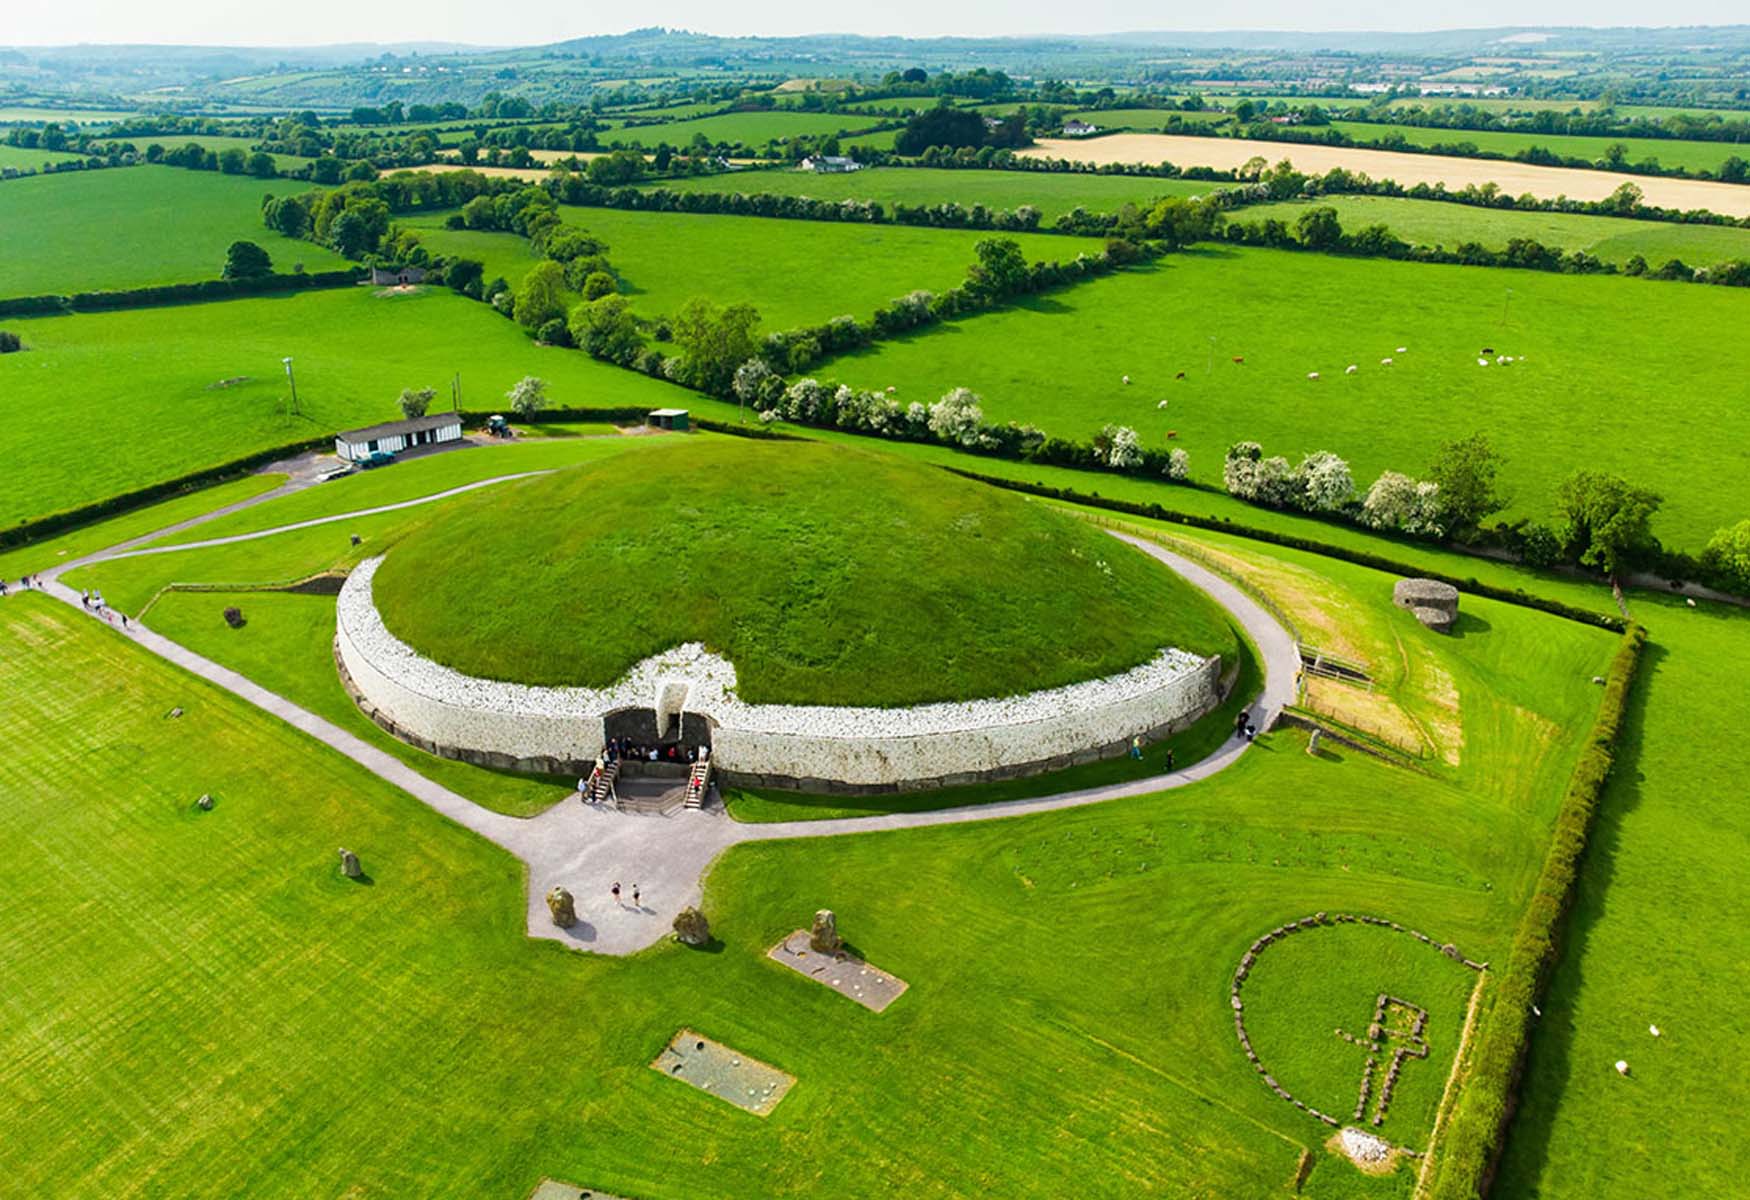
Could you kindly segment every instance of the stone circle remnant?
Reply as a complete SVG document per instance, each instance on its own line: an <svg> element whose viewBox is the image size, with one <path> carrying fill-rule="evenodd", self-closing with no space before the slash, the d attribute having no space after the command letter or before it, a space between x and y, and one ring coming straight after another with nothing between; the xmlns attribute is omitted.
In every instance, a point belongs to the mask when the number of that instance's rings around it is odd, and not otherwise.
<svg viewBox="0 0 1750 1200"><path fill-rule="evenodd" d="M1276 927L1254 939L1236 967L1229 989L1236 1036L1248 1063L1275 1095L1335 1130L1346 1127L1338 1117L1311 1107L1288 1091L1270 1072L1253 1047L1246 1023L1243 987L1266 948L1301 931L1345 924L1368 925L1408 935L1474 972L1486 971L1489 963L1470 960L1449 943L1440 943L1419 931L1376 916L1322 911ZM1388 1038L1394 1042L1376 1102L1373 1125L1381 1124L1405 1057L1427 1057L1425 1034L1428 1016L1425 1010L1404 1000L1382 994L1377 997L1373 1018L1362 1036L1339 1029L1334 1031L1338 1039L1369 1051L1356 1108L1356 1120L1362 1119L1374 1094L1374 1075L1380 1069ZM1401 1145L1397 1152L1419 1159L1423 1153Z"/></svg>
<svg viewBox="0 0 1750 1200"><path fill-rule="evenodd" d="M1456 621L1460 594L1456 587L1439 581L1422 578L1406 578L1398 581L1393 588L1393 603L1399 607L1407 609L1426 627L1441 632L1449 632Z"/></svg>
<svg viewBox="0 0 1750 1200"><path fill-rule="evenodd" d="M836 914L831 910L823 909L816 912L810 932L809 946L818 953L834 956L843 950L843 940L839 934L836 923Z"/></svg>
<svg viewBox="0 0 1750 1200"><path fill-rule="evenodd" d="M555 886L546 894L546 899L554 926L562 928L571 928L577 921L574 896L563 886Z"/></svg>
<svg viewBox="0 0 1750 1200"><path fill-rule="evenodd" d="M347 878L356 879L361 877L362 871L359 860L356 854L347 848L340 848L338 852L339 856L341 873Z"/></svg>
<svg viewBox="0 0 1750 1200"><path fill-rule="evenodd" d="M697 947L707 945L711 937L707 919L700 909L690 906L681 910L674 919L673 926L677 940L686 945Z"/></svg>

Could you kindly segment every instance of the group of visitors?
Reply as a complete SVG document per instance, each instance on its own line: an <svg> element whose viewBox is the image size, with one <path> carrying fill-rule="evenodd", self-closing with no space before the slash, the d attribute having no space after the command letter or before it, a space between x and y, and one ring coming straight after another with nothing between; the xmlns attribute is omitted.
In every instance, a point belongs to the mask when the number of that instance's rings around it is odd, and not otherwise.
<svg viewBox="0 0 1750 1200"><path fill-rule="evenodd" d="M82 607L107 621L111 619L112 612L100 592L82 590L80 595ZM119 619L121 628L126 629L130 628L129 619L125 613L114 613Z"/></svg>
<svg viewBox="0 0 1750 1200"><path fill-rule="evenodd" d="M608 762L617 762L622 760L651 762L694 763L709 760L709 746L682 746L677 742L653 744L644 744L628 738L612 737L608 739L605 754Z"/></svg>
<svg viewBox="0 0 1750 1200"><path fill-rule="evenodd" d="M25 575L20 578L16 587L19 591L42 588L42 584L39 576ZM4 597L10 594L9 586L4 579L0 579L0 597Z"/></svg>
<svg viewBox="0 0 1750 1200"><path fill-rule="evenodd" d="M1249 710L1241 710L1237 715L1235 721L1235 738L1250 742L1255 739L1257 731Z"/></svg>
<svg viewBox="0 0 1750 1200"><path fill-rule="evenodd" d="M641 893L639 885L635 883L631 887L632 907L636 909L641 909ZM619 881L615 881L611 888L611 894L615 904L623 906L621 885Z"/></svg>

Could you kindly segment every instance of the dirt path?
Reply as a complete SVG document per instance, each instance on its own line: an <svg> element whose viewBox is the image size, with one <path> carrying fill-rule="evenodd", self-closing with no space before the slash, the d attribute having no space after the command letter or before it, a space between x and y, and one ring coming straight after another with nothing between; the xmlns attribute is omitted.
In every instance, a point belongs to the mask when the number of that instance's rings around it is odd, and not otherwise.
<svg viewBox="0 0 1750 1200"><path fill-rule="evenodd" d="M1158 164L1165 161L1178 165L1233 170L1259 155L1272 165L1286 159L1303 172L1325 173L1336 167L1367 174L1372 180L1392 180L1404 186L1443 183L1451 190L1494 182L1510 195L1530 194L1543 200L1564 196L1578 200L1605 199L1626 181L1640 187L1647 205L1683 210L1704 209L1735 217L1750 216L1750 186L1720 182L1535 165L1517 162L1260 140L1160 134L1117 134L1089 139L1042 139L1037 146L1017 152L1022 156L1066 159L1078 162Z"/></svg>

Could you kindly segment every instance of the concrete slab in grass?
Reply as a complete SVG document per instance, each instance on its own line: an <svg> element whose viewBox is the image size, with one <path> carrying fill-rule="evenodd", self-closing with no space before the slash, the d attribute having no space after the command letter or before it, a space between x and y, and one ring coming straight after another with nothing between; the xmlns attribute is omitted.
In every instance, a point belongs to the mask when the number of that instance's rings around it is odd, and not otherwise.
<svg viewBox="0 0 1750 1200"><path fill-rule="evenodd" d="M544 1179L527 1200L626 1200L628 1199L600 1191L550 1179Z"/></svg>
<svg viewBox="0 0 1750 1200"><path fill-rule="evenodd" d="M747 1057L690 1029L681 1029L651 1064L652 1068L762 1117L768 1115L795 1083L794 1077L772 1066Z"/></svg>
<svg viewBox="0 0 1750 1200"><path fill-rule="evenodd" d="M875 1012L881 1012L910 986L906 982L855 957L847 955L824 955L810 948L808 930L798 930L768 951L768 957L789 967L796 972L827 986Z"/></svg>

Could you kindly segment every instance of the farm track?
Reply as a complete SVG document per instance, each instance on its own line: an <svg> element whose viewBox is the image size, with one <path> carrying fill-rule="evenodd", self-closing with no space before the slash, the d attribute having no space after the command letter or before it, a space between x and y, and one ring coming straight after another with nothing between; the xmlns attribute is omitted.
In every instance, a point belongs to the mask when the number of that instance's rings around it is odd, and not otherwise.
<svg viewBox="0 0 1750 1200"><path fill-rule="evenodd" d="M59 581L63 572L100 561L234 544L319 525L421 506L466 492L544 472L522 472L473 482L427 496L263 530L165 547L144 547L140 544L296 488L290 484L216 513L107 548L42 572L44 592L100 621L147 650L288 723L445 816L517 856L526 867L526 926L528 935L614 956L635 953L664 939L680 909L700 902L704 875L723 850L744 843L915 829L1047 812L1184 787L1229 767L1249 746L1237 737L1201 761L1167 774L1054 795L937 810L866 817L760 824L739 824L717 810L682 811L668 818L625 813L566 800L529 819L495 813L423 776L385 751L233 671L134 621L124 629L83 607L79 593ZM1180 574L1226 609L1257 646L1265 668L1265 686L1254 702L1259 728L1268 730L1292 697L1299 660L1294 638L1234 583L1144 538L1112 533ZM553 886L565 886L576 899L578 922L568 930L551 924L544 896ZM635 908L609 895L608 884L622 880L639 884L644 902Z"/></svg>

